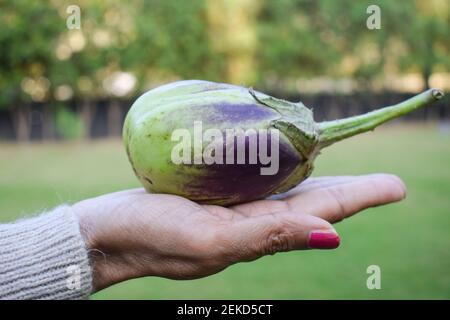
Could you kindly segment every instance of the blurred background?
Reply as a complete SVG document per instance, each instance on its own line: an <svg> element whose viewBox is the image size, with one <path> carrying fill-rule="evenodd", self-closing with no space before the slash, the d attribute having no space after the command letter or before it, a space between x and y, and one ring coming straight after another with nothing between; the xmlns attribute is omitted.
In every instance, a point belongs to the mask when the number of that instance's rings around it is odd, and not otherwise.
<svg viewBox="0 0 450 320"><path fill-rule="evenodd" d="M331 120L399 102L431 86L450 91L450 2L446 0L377 0L197 0L63 1L1 0L0 9L0 222L5 222L67 202L71 203L87 197L139 186L128 162L120 140L123 119L134 100L145 91L165 83L182 79L201 79L250 86L278 97L302 101L314 110L316 120ZM104 290L93 297L100 299L109 298L264 298L273 299L369 298L380 299L427 298L450 299L450 100L448 94L442 101L370 133L345 141L326 150L317 160L314 175L337 175L388 172L398 174L408 186L408 198L400 203L374 209L337 225L343 239L341 248L333 252L294 252L264 258L252 263L235 265L221 273L201 280L179 281L151 278L132 280ZM367 290L367 266L379 265L382 273L382 290ZM372 4L380 9L380 28L368 28L374 13ZM79 28L75 27L77 19L73 6L79 8Z"/></svg>

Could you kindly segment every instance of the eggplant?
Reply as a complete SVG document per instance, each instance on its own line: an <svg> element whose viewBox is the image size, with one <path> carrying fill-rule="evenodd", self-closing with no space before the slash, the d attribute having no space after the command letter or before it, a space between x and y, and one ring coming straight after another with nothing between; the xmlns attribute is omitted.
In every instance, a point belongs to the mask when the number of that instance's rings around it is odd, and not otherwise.
<svg viewBox="0 0 450 320"><path fill-rule="evenodd" d="M312 111L299 102L290 102L247 88L229 84L195 80L188 80L171 83L146 92L135 101L126 117L123 130L123 138L128 158L137 177L148 192L179 195L200 203L226 206L265 198L271 195L285 192L301 183L312 173L314 160L322 149L338 141L373 129L382 123L406 114L441 98L443 94L440 90L430 89L403 102L361 115L333 121L315 122Z"/></svg>

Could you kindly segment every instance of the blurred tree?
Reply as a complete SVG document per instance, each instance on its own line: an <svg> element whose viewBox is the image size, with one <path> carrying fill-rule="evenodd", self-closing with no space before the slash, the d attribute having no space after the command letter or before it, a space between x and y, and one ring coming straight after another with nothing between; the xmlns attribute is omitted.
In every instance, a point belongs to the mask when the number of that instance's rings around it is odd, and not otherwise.
<svg viewBox="0 0 450 320"><path fill-rule="evenodd" d="M29 137L29 122L27 109L29 101L44 101L48 98L50 83L48 66L52 63L53 57L52 49L60 29L58 25L59 19L46 2L41 2L18 0L20 1L2 1L0 6L0 20L2 24L0 31L0 108L6 107L15 109L13 116L17 139L26 141Z"/></svg>
<svg viewBox="0 0 450 320"><path fill-rule="evenodd" d="M381 75L419 70L428 87L431 74L437 68L443 70L448 69L450 56L450 4L447 0L417 1L363 0L322 0L318 1L308 0L281 0L277 1L263 0L258 26L259 46L257 55L262 82L270 82L270 85L284 85L282 80L291 78L317 76L325 73L329 76L341 77L350 76L356 79L361 87L368 89L372 88L377 77ZM381 11L381 29L371 30L367 28L366 22L369 15L366 9L371 5L377 5Z"/></svg>
<svg viewBox="0 0 450 320"><path fill-rule="evenodd" d="M375 77L385 72L387 66L395 57L395 51L391 50L391 46L401 37L407 27L404 22L414 10L412 3L405 1L373 0L354 1L350 0L335 1L331 0L321 0L320 8L330 35L332 45L339 53L342 59L340 64L336 64L337 68L332 69L339 76L353 76L363 88L368 89L373 83ZM372 29L367 28L367 20L371 14L366 11L372 5L379 6L381 14L381 29Z"/></svg>
<svg viewBox="0 0 450 320"><path fill-rule="evenodd" d="M257 45L256 20L260 2L259 0L217 0L208 2L208 23L209 39L217 56L215 60L221 61L222 67L224 69L221 81L231 82L239 85L243 85L253 82L257 75L257 71L254 61Z"/></svg>
<svg viewBox="0 0 450 320"><path fill-rule="evenodd" d="M404 22L407 27L402 38L408 50L407 54L400 57L400 65L403 71L412 70L420 71L425 88L430 88L430 78L433 72L439 69L443 71L450 69L450 2L446 0L437 0L421 1L415 0L415 11Z"/></svg>
<svg viewBox="0 0 450 320"><path fill-rule="evenodd" d="M124 63L131 64L133 71L137 74L143 89L150 85L179 78L201 78L213 80L223 79L223 72L220 57L216 56L209 39L208 29L209 30L206 1L202 0L190 1L168 0L152 0L148 1L134 1L133 6L136 32L135 39L128 47L122 50Z"/></svg>
<svg viewBox="0 0 450 320"><path fill-rule="evenodd" d="M265 0L262 4L258 20L259 46L257 53L257 60L259 64L260 81L265 82L270 81L269 85L273 86L285 79L317 75L327 72L334 63L340 59L339 53L331 43L334 39L320 9L321 4L317 1L309 0L283 0L275 1Z"/></svg>
<svg viewBox="0 0 450 320"><path fill-rule="evenodd" d="M179 78L205 78L213 80L222 79L221 64L210 45L205 1L183 2L175 0L134 0L127 2L116 0L80 0L76 3L81 8L81 29L69 30L66 25L67 7L73 3L67 0L54 0L48 3L23 0L0 2L0 18L2 25L0 32L0 85L0 107L13 108L16 120L17 135L22 141L28 137L26 112L20 112L32 101L45 102L44 107L53 106L57 109L60 104L56 101L78 100L85 129L89 130L93 104L93 99L106 98L114 100L126 96L130 96L157 84ZM116 133L121 121L120 108L117 101L112 101L108 121L111 131ZM44 117L47 121L43 127L47 130L52 127L49 117Z"/></svg>

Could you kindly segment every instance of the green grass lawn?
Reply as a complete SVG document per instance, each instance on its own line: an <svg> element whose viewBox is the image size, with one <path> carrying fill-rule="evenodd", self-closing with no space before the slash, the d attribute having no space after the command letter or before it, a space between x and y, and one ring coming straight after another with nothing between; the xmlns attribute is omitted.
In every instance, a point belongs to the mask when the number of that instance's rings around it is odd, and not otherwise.
<svg viewBox="0 0 450 320"><path fill-rule="evenodd" d="M135 298L154 299L175 298L299 299L346 298L393 299L450 298L450 131L441 130L433 126L408 126L382 127L372 134L366 134L340 143L324 151L317 160L314 175L342 175L386 172L398 174L408 186L408 198L400 203L371 209L336 226L342 237L341 247L334 251L302 251L279 254L250 263L237 264L218 274L204 279L188 281L176 281L149 277L125 282L94 294L95 299L118 298ZM105 193L138 186L120 141L97 141L88 143L63 143L22 145L0 144L0 221L4 222L66 202L71 202ZM366 268L371 264L380 265L382 274L382 290L368 290L366 286Z"/></svg>

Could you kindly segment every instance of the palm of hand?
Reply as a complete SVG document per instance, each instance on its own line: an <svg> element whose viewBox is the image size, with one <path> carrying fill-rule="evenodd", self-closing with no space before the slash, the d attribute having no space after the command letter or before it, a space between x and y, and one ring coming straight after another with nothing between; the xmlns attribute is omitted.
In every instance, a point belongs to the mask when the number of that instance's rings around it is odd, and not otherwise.
<svg viewBox="0 0 450 320"><path fill-rule="evenodd" d="M80 202L74 206L84 227L88 246L94 249L92 253L95 269L101 270L94 279L94 286L98 289L105 287L110 283L145 275L154 275L177 279L188 279L206 276L217 272L236 262L253 260L265 255L283 251L308 248L309 234L315 230L335 231L330 223L335 223L365 208L400 200L405 197L405 187L399 178L389 175L369 175L357 177L329 177L309 179L288 193L265 200L256 201L227 208L213 205L200 205L179 196L146 193L142 188L119 192Z"/></svg>

